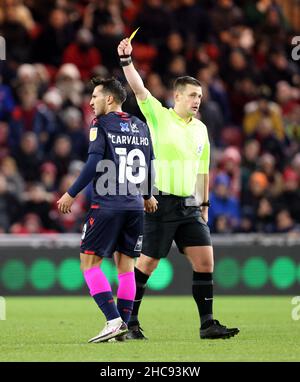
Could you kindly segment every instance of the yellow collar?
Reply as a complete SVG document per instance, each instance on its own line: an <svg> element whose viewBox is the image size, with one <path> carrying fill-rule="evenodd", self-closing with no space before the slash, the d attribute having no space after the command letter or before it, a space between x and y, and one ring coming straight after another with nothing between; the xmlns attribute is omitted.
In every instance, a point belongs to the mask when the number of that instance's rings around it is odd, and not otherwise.
<svg viewBox="0 0 300 382"><path fill-rule="evenodd" d="M193 121L193 117L190 117L189 121L187 121L178 115L174 109L172 108L169 109L176 118L181 121L185 123L185 124L189 124Z"/></svg>

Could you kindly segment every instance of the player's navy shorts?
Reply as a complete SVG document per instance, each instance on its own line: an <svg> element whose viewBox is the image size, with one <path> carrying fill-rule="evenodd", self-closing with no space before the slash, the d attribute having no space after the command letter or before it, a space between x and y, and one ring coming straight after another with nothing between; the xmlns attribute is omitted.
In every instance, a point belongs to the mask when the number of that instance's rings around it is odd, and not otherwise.
<svg viewBox="0 0 300 382"><path fill-rule="evenodd" d="M98 206L92 206L87 215L82 234L80 249L82 253L96 255L103 257L111 257L116 250L132 258L139 257L142 248L143 234L143 221L144 219L142 210L118 210L102 209Z"/></svg>
<svg viewBox="0 0 300 382"><path fill-rule="evenodd" d="M173 195L154 195L158 202L158 210L154 213L145 213L144 224L144 235L142 253L150 257L158 259L166 257L170 250L173 240L174 240L180 252L184 254L184 248L194 246L210 246L212 245L209 227L201 216L201 213L198 206L186 206L186 198L180 197Z"/></svg>

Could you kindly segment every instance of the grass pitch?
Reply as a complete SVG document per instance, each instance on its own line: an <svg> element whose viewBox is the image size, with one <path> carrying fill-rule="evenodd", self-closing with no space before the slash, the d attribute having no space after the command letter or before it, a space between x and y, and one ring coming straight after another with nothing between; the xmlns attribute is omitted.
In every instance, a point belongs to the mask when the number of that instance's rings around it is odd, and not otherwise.
<svg viewBox="0 0 300 382"><path fill-rule="evenodd" d="M225 340L200 340L198 316L192 297L173 297L145 297L141 310L141 320L145 335L149 337L149 341L130 341L119 343L88 344L87 340L97 334L103 326L104 319L93 300L88 297L10 297L6 298L7 321L0 321L0 361L74 361L119 362L123 361L182 362L189 361L196 362L219 361L300 361L300 321L293 320L291 312L294 307L289 296L248 297L244 296L227 297L215 296L214 313L215 317L228 326L238 326L241 331L238 336Z"/></svg>

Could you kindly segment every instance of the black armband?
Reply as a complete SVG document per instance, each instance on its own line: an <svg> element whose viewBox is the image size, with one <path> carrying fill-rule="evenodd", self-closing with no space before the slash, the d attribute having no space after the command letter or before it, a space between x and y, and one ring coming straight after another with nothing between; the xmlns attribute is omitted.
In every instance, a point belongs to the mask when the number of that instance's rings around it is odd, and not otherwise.
<svg viewBox="0 0 300 382"><path fill-rule="evenodd" d="M125 59L132 57L130 55L124 54L123 55L119 55L119 58L122 59L122 58L124 59L127 58Z"/></svg>

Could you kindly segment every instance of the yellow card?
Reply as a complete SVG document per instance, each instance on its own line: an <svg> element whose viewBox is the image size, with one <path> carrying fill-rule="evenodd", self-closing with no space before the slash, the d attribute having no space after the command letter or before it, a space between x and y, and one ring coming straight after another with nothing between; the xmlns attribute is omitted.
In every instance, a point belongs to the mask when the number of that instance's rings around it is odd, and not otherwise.
<svg viewBox="0 0 300 382"><path fill-rule="evenodd" d="M133 32L132 33L129 38L129 42L131 42L134 37L139 29L141 27L139 27Z"/></svg>

